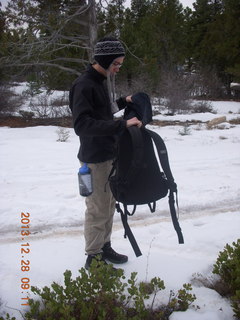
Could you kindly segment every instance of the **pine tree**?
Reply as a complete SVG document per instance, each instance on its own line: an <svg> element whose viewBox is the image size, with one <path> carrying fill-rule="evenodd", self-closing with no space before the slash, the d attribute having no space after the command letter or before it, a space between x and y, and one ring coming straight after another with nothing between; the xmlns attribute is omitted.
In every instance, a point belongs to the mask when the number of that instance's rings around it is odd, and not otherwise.
<svg viewBox="0 0 240 320"><path fill-rule="evenodd" d="M147 0L131 0L131 10L133 14L133 16L137 19L142 18L140 17L145 17L147 13L148 9L150 5L151 1Z"/></svg>
<svg viewBox="0 0 240 320"><path fill-rule="evenodd" d="M12 56L5 57L6 65L13 65L23 67L30 72L35 73L41 71L41 81L50 89L63 89L69 87L73 80L91 59L92 54L92 50L96 40L97 34L96 30L97 26L94 15L95 11L95 0L30 0L32 1L11 0L6 10L6 14L9 24L15 26L15 31L19 35L19 39L12 48Z"/></svg>
<svg viewBox="0 0 240 320"><path fill-rule="evenodd" d="M125 0L110 0L106 9L105 20L104 29L105 35L112 34L113 34L117 37L120 37L121 33L121 30L123 26L124 14L124 10L125 12L124 6Z"/></svg>
<svg viewBox="0 0 240 320"><path fill-rule="evenodd" d="M240 34L240 4L238 0L197 0L194 6L195 10L192 15L190 24L192 45L192 57L199 69L204 68L212 69L212 73L215 70L223 82L229 95L230 95L230 84L233 79L239 79L239 69L240 61L239 52L240 48L239 44Z"/></svg>

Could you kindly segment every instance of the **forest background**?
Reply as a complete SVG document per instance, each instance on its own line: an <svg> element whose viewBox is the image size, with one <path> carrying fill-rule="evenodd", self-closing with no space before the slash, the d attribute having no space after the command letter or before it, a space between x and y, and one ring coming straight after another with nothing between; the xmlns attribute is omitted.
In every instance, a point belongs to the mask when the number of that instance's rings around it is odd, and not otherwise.
<svg viewBox="0 0 240 320"><path fill-rule="evenodd" d="M112 35L118 37L124 44L127 54L124 64L117 78L117 86L119 95L143 91L155 98L166 98L169 103L168 107L171 112L187 108L186 100L190 98L212 99L238 99L240 95L238 83L240 79L240 0L197 0L192 4L193 8L185 7L177 0L131 0L131 6L126 8L124 0L10 0L4 8L0 6L0 92L3 97L0 108L1 115L6 114L11 108L16 106L13 95L8 93L12 82L28 82L32 95L42 87L48 90L69 90L74 79L83 72L89 62L93 62L93 48L97 40L106 35Z"/></svg>

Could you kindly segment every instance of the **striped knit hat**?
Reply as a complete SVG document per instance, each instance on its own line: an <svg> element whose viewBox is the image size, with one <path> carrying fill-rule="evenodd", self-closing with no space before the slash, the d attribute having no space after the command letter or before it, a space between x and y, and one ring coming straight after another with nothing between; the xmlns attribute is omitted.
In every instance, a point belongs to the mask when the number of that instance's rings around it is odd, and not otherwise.
<svg viewBox="0 0 240 320"><path fill-rule="evenodd" d="M94 54L94 58L97 63L102 67L107 70L114 60L119 57L124 56L125 56L125 51L123 46L120 41L114 38L110 37L105 37L97 42L95 47Z"/></svg>

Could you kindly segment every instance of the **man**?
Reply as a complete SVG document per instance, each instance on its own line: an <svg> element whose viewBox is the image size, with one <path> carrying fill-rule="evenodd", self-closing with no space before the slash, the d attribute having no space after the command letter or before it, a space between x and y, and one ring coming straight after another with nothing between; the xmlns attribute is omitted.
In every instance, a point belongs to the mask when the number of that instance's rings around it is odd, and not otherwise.
<svg viewBox="0 0 240 320"><path fill-rule="evenodd" d="M94 53L95 64L88 66L87 70L74 82L70 92L70 107L72 111L74 128L75 132L80 138L80 148L78 156L81 163L87 163L92 172L93 186L93 193L86 198L86 206L84 230L85 242L85 247L87 258L84 268L89 269L92 262L97 257L105 263L107 260L113 263L121 264L128 261L128 257L114 251L111 246L111 236L115 203L108 183L108 177L111 170L113 160L116 154L115 146L117 137L128 127L135 125L140 127L142 123L135 117L126 121L113 119L113 113L126 107L127 102L131 102L131 96L115 100L114 76L122 65L125 57L125 51L121 42L114 38L104 38L97 42Z"/></svg>

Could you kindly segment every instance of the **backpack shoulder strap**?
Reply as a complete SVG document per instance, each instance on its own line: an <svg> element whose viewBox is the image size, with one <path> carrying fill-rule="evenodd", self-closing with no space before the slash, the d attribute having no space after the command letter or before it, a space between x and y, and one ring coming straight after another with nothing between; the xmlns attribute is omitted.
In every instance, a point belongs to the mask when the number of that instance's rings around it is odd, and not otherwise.
<svg viewBox="0 0 240 320"><path fill-rule="evenodd" d="M175 182L170 168L167 151L166 146L162 138L156 133L155 132L145 128L145 129L150 135L153 140L156 147L161 165L164 172L167 178L169 190L169 206L173 224L178 236L178 240L180 244L184 243L184 241L181 229L178 220L175 208L175 203L174 192L176 195L176 200L177 198L177 186Z"/></svg>
<svg viewBox="0 0 240 320"><path fill-rule="evenodd" d="M132 181L135 177L139 168L140 168L142 162L143 154L143 142L142 135L140 131L140 129L135 126L131 126L133 127L126 128L126 129L130 136L131 142L133 147L131 161L128 169L124 177L121 177L121 180L126 181ZM109 175L108 180L112 176L116 169L117 166L118 156L113 162L112 168ZM124 131L123 136L125 132L126 134L126 131Z"/></svg>
<svg viewBox="0 0 240 320"><path fill-rule="evenodd" d="M132 149L131 159L128 170L124 175L124 177L121 177L122 182L131 183L135 178L138 173L139 168L141 168L144 151L143 143L143 139L141 131L138 127L133 126L126 129L129 134L126 138L131 139ZM129 212L126 204L123 204L123 210L120 206L120 202L116 202L116 207L117 211L121 214L121 218L125 232L124 237L128 237L136 256L142 255L138 245L128 223L128 215L133 215L136 209L136 204L134 207L132 213ZM113 166L111 171L109 177L110 178L116 169L116 164L118 159L116 159L113 164ZM126 130L125 133L126 135ZM123 142L124 144L124 139Z"/></svg>
<svg viewBox="0 0 240 320"><path fill-rule="evenodd" d="M143 140L141 130L136 126L132 126L128 128L127 129L131 138L133 149L132 154L132 158L130 167L127 174L127 179L128 181L132 181L135 177L139 169L142 165L143 153L144 152L143 145Z"/></svg>
<svg viewBox="0 0 240 320"><path fill-rule="evenodd" d="M174 182L174 180L170 167L168 158L167 149L165 144L162 138L155 132L151 130L147 129L145 129L149 134L154 142L154 143L156 147L161 165L164 172L169 182Z"/></svg>

